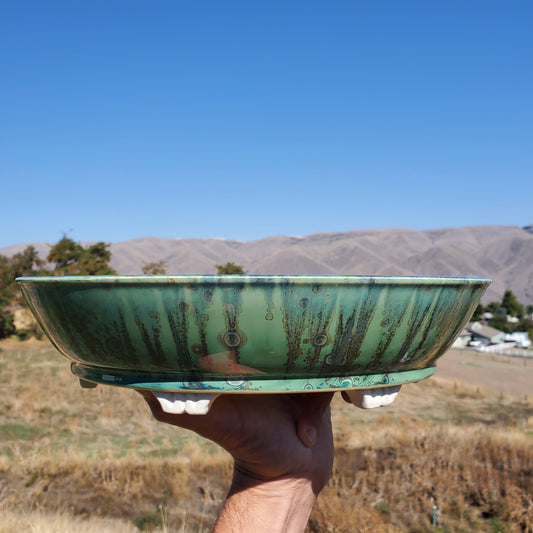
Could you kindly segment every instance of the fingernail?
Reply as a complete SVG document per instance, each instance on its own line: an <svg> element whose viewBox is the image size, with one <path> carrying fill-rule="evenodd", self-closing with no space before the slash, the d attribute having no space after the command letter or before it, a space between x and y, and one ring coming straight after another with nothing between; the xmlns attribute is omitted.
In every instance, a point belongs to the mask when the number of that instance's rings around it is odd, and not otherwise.
<svg viewBox="0 0 533 533"><path fill-rule="evenodd" d="M314 427L310 426L305 430L304 435L307 442L307 446L310 447L314 445L317 435L317 431Z"/></svg>

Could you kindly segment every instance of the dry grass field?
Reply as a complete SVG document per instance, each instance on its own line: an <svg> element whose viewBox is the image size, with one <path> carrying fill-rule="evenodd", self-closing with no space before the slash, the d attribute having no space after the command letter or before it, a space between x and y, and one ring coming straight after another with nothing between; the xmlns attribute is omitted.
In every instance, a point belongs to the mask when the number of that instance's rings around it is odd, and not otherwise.
<svg viewBox="0 0 533 533"><path fill-rule="evenodd" d="M0 533L29 531L42 533L72 531L87 533L154 531L209 532L230 483L231 459L214 445L187 431L155 423L143 401L133 391L101 386L89 390L81 389L69 370L69 364L46 341L1 341L0 347ZM497 356L451 352L445 356L435 378L404 387L393 406L375 411L361 411L343 402L337 394L332 407L336 444L334 475L317 502L307 529L313 532L533 532L533 361L493 359Z"/></svg>

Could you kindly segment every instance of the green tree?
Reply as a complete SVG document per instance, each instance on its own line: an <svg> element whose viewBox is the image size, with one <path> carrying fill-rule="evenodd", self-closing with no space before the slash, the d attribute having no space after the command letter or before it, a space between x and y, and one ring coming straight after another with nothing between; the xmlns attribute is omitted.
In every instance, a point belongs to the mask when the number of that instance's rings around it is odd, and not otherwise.
<svg viewBox="0 0 533 533"><path fill-rule="evenodd" d="M233 275L244 274L244 271L242 267L232 262L228 262L224 265L216 265L217 271L218 274Z"/></svg>
<svg viewBox="0 0 533 533"><path fill-rule="evenodd" d="M510 315L515 317L522 318L525 313L524 306L518 302L515 296L511 290L506 290L502 299L502 307L504 307Z"/></svg>
<svg viewBox="0 0 533 533"><path fill-rule="evenodd" d="M494 328L504 332L508 333L512 332L512 325L507 320L507 315L505 314L499 313L494 315L492 319L488 323L488 325Z"/></svg>
<svg viewBox="0 0 533 533"><path fill-rule="evenodd" d="M14 315L8 310L8 306L12 304L23 304L24 302L14 279L21 276L27 276L38 275L41 271L44 265L44 261L39 258L36 250L33 246L29 246L22 252L16 254L10 258L4 256L0 256L0 338L4 338L16 333L14 325Z"/></svg>
<svg viewBox="0 0 533 533"><path fill-rule="evenodd" d="M47 260L55 265L53 273L56 275L107 275L116 274L115 270L109 266L111 254L108 248L110 245L103 242L99 242L84 248L80 243L76 243L65 235L57 244L52 247L48 255Z"/></svg>
<svg viewBox="0 0 533 533"><path fill-rule="evenodd" d="M11 312L7 311L6 307L11 301L13 290L13 278L10 258L0 255L0 339L14 334L15 330L13 323L14 316Z"/></svg>
<svg viewBox="0 0 533 533"><path fill-rule="evenodd" d="M162 260L158 262L154 262L146 263L142 266L142 270L143 274L148 275L166 275L166 261Z"/></svg>
<svg viewBox="0 0 533 533"><path fill-rule="evenodd" d="M524 317L517 326L516 331L528 332L529 337L533 342L533 320L532 318Z"/></svg>
<svg viewBox="0 0 533 533"><path fill-rule="evenodd" d="M494 301L487 304L487 306L485 308L485 312L489 312L494 314L499 307L501 307L501 303L499 302L494 302Z"/></svg>
<svg viewBox="0 0 533 533"><path fill-rule="evenodd" d="M99 242L95 244L83 249L79 259L78 266L80 276L81 275L111 275L116 274L116 271L108 265L111 259L111 254L109 250L110 245L103 242Z"/></svg>
<svg viewBox="0 0 533 533"><path fill-rule="evenodd" d="M30 276L41 275L44 271L45 261L40 258L36 249L32 246L28 246L23 252L15 254L11 259L12 269L12 275L15 277Z"/></svg>
<svg viewBox="0 0 533 533"><path fill-rule="evenodd" d="M13 281L12 264L9 258L0 254L0 306L4 300L8 297L8 288L12 285Z"/></svg>
<svg viewBox="0 0 533 533"><path fill-rule="evenodd" d="M80 244L75 242L71 239L64 235L62 239L55 244L51 249L48 255L47 260L52 263L55 263L54 273L61 273L66 274L71 273L70 270L74 270L73 265L77 265L80 256L84 248Z"/></svg>
<svg viewBox="0 0 533 533"><path fill-rule="evenodd" d="M8 337L14 334L15 332L14 322L14 318L13 314L5 309L0 307L0 339Z"/></svg>
<svg viewBox="0 0 533 533"><path fill-rule="evenodd" d="M484 312L484 308L482 304L480 302L476 308L472 316L471 320L474 321L478 321L482 319L482 316Z"/></svg>
<svg viewBox="0 0 533 533"><path fill-rule="evenodd" d="M16 254L10 258L0 255L0 301L10 300L18 290L15 278L23 276L30 276L41 275L46 272L43 269L45 262L39 258L38 253L33 246L29 246L22 252Z"/></svg>

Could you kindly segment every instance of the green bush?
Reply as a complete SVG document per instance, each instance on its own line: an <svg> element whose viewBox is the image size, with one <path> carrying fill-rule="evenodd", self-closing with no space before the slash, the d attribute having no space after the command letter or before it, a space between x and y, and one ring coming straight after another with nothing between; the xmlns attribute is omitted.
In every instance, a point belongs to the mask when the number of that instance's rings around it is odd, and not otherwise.
<svg viewBox="0 0 533 533"><path fill-rule="evenodd" d="M14 319L14 315L10 312L0 308L0 339L8 337L14 334L15 332Z"/></svg>
<svg viewBox="0 0 533 533"><path fill-rule="evenodd" d="M16 331L16 335L19 340L23 341L29 339L32 335L32 331L29 329L17 329Z"/></svg>

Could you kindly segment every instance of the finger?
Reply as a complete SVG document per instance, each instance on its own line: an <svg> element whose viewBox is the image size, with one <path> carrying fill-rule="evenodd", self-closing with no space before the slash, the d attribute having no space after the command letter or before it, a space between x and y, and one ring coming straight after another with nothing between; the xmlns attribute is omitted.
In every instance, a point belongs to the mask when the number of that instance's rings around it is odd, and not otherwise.
<svg viewBox="0 0 533 533"><path fill-rule="evenodd" d="M165 414L161 407L160 403L150 390L143 390L135 389L144 399L148 405L152 414L156 420L160 421L164 421L163 419Z"/></svg>
<svg viewBox="0 0 533 533"><path fill-rule="evenodd" d="M147 403L153 416L157 421L179 426L188 427L188 422L190 418L190 415L184 414L183 415L177 414L171 414L164 411L159 401L150 390L137 390L138 393L142 395L144 399Z"/></svg>
<svg viewBox="0 0 533 533"><path fill-rule="evenodd" d="M206 415L193 415L186 413L181 414L169 413L164 411L159 401L151 391L135 389L142 396L148 405L153 416L157 421L180 427L194 431L200 435L212 440L218 443L219 437L226 433L224 421L229 417L220 417L220 410L223 406L224 402L221 398L217 401L213 409Z"/></svg>
<svg viewBox="0 0 533 533"><path fill-rule="evenodd" d="M322 393L314 393L306 395L302 399L303 404L301 413L297 421L297 433L300 440L305 447L312 447L315 443L323 424L324 419L329 416L329 408L334 392L324 392Z"/></svg>
<svg viewBox="0 0 533 533"><path fill-rule="evenodd" d="M344 401L350 404L354 404L353 403L349 397L348 393L345 391L341 391L341 395Z"/></svg>

